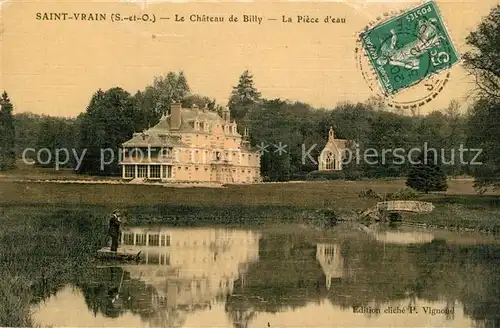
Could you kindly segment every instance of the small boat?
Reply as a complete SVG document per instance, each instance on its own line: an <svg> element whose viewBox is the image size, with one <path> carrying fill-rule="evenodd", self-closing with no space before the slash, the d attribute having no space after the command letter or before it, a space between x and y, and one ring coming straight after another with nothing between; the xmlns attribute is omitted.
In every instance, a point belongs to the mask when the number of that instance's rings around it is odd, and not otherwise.
<svg viewBox="0 0 500 328"><path fill-rule="evenodd" d="M142 252L133 249L127 248L119 247L116 252L111 251L110 247L104 247L97 251L97 256L102 259L111 260L124 260L128 261L133 260L138 261L141 253Z"/></svg>

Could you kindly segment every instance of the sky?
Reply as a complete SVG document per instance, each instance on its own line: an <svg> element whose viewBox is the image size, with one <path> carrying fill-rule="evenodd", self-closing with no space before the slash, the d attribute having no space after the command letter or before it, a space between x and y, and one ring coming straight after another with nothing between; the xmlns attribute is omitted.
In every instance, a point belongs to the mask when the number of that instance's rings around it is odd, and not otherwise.
<svg viewBox="0 0 500 328"><path fill-rule="evenodd" d="M119 86L133 94L151 84L154 78L172 71L184 71L193 92L211 97L224 104L242 72L247 69L253 74L255 85L265 98L277 98L302 101L317 107L333 108L337 103L345 101L364 101L374 94L364 80L354 57L357 33L372 20L386 12L415 6L419 2L393 1L297 2L285 1L223 2L157 2L142 3L110 1L40 1L35 2L15 1L4 2L1 11L0 61L1 65L0 90L7 90L17 113L27 111L39 114L73 117L84 111L95 91ZM437 4L458 52L466 52L465 38L499 0L463 1L438 0ZM469 75L460 65L450 69L450 79L440 94L421 109L422 113L445 108L453 98L464 102L474 85ZM230 23L174 22L174 14L183 15L199 14L231 16L256 15L263 18L261 23ZM63 20L37 20L37 13L49 13L64 12L71 16L75 13L105 13L107 19L103 21ZM347 19L345 24L282 23L282 15L296 19L298 14L323 19L327 15ZM156 17L156 22L119 22L110 20L113 13L123 16L148 14ZM420 85L409 97L417 97L423 90Z"/></svg>

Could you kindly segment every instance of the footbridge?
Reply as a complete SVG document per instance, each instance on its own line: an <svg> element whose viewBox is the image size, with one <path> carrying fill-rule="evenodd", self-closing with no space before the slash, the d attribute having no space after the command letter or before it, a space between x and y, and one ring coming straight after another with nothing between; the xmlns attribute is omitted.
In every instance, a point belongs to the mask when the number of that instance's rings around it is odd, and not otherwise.
<svg viewBox="0 0 500 328"><path fill-rule="evenodd" d="M401 214L408 213L420 214L433 212L434 208L434 204L428 202L414 201L408 201L396 200L394 201L390 201L378 202L377 205L364 211L360 216L360 218L369 218L373 219L377 221L382 221L388 218L396 218L401 217Z"/></svg>
<svg viewBox="0 0 500 328"><path fill-rule="evenodd" d="M377 202L376 208L378 212L393 213L401 213L399 212L408 213L419 213L417 214L425 213L429 213L434 210L434 206L431 202L412 201L408 201L397 200L393 201Z"/></svg>

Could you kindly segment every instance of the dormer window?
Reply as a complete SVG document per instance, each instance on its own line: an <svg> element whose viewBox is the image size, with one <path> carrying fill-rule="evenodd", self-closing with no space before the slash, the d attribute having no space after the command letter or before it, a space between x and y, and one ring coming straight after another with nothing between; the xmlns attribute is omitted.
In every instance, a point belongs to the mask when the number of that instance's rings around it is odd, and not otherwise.
<svg viewBox="0 0 500 328"><path fill-rule="evenodd" d="M204 122L200 122L199 125L199 129L201 130L205 130L204 126Z"/></svg>
<svg viewBox="0 0 500 328"><path fill-rule="evenodd" d="M195 122L194 126L195 130L199 130L200 128L200 122L196 121Z"/></svg>
<svg viewBox="0 0 500 328"><path fill-rule="evenodd" d="M209 132L209 125L208 121L205 121L204 124L204 128L205 132Z"/></svg>
<svg viewBox="0 0 500 328"><path fill-rule="evenodd" d="M237 129L236 124L233 124L232 127L232 133L235 134L237 133Z"/></svg>
<svg viewBox="0 0 500 328"><path fill-rule="evenodd" d="M224 127L224 131L227 135L229 132L229 125L225 125Z"/></svg>

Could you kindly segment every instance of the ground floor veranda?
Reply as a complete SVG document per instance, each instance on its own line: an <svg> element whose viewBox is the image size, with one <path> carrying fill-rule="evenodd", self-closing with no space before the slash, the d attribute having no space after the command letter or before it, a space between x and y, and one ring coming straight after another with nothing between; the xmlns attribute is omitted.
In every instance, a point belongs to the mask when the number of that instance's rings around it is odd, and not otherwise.
<svg viewBox="0 0 500 328"><path fill-rule="evenodd" d="M138 179L164 181L182 181L205 182L240 183L251 183L260 181L260 168L256 167L247 167L231 165L188 165L158 164L150 163L146 164L138 163L132 163L128 164L122 164L122 178L126 180Z"/></svg>

